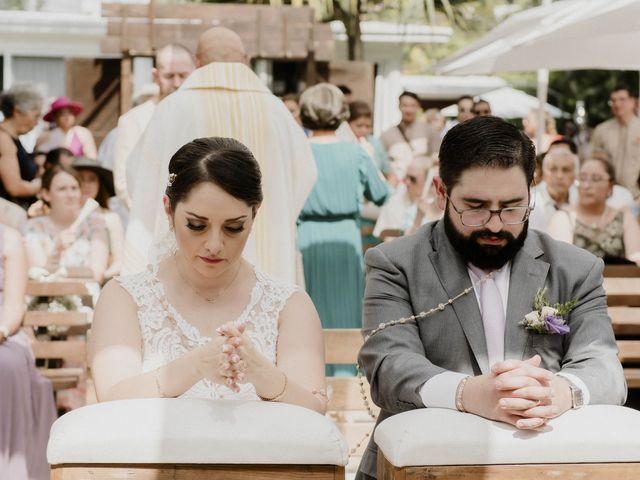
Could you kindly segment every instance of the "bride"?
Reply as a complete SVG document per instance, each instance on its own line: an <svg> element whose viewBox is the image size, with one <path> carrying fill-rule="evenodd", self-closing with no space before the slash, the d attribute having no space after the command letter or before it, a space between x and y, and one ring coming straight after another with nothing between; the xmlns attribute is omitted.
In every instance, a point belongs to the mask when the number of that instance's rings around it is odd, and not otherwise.
<svg viewBox="0 0 640 480"><path fill-rule="evenodd" d="M324 387L324 346L319 318L310 298L295 286L277 280L262 272L241 257L262 199L261 176L258 164L249 150L237 140L213 137L194 140L176 151L169 164L169 179L163 201L171 232L156 261L143 273L115 278L105 286L96 307L90 346L90 361L99 401L151 397L188 397L249 399L292 403L323 413L326 407Z"/></svg>

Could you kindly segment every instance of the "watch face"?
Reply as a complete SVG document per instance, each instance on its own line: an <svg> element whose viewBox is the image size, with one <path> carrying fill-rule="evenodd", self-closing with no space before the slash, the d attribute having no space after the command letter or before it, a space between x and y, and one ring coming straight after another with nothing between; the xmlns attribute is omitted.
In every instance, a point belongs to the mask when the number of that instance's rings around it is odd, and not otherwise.
<svg viewBox="0 0 640 480"><path fill-rule="evenodd" d="M572 408L576 409L582 407L584 402L582 390L574 386L570 386L570 388L572 399Z"/></svg>

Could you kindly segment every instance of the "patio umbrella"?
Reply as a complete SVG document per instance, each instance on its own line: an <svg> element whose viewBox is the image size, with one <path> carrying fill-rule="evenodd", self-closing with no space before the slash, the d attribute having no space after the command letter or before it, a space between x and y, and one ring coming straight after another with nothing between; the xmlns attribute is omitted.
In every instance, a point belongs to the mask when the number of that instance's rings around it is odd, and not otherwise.
<svg viewBox="0 0 640 480"><path fill-rule="evenodd" d="M531 111L537 109L539 105L538 99L520 90L507 86L482 94L480 98L488 102L491 106L492 114L499 117L511 119L516 118L523 118ZM560 109L547 103L545 109L549 114L556 118L565 117L569 115ZM455 117L457 114L457 105L453 104L441 110L442 114L448 117Z"/></svg>
<svg viewBox="0 0 640 480"><path fill-rule="evenodd" d="M539 69L564 70L595 68L610 69L640 69L640 58L635 47L640 41L640 0L563 0L524 11L512 16L482 38L436 65L434 69L437 73L458 74L487 74L504 71L531 71Z"/></svg>

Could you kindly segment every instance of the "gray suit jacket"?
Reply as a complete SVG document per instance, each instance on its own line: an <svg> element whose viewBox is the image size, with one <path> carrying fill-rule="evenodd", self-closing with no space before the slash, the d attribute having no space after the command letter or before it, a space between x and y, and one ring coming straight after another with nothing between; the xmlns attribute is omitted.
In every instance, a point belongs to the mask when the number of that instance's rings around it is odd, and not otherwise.
<svg viewBox="0 0 640 480"><path fill-rule="evenodd" d="M603 262L588 252L568 244L556 241L547 235L530 229L526 242L511 263L505 338L505 359L525 359L537 353L542 357L542 367L554 372L562 371L578 376L588 387L592 404L623 404L626 397L626 386L609 317L602 282ZM360 350L359 359L371 386L372 400L382 408L378 423L391 415L424 406L419 393L423 384L434 376L445 371L463 372L474 376L488 372L488 357L481 315L476 297L472 291L444 309L415 323L389 327L369 339ZM457 295L472 284L466 266L447 238L443 223L439 221L422 227L415 235L401 238L369 250L365 257L367 271L364 303L363 332L367 332L385 322L425 311ZM518 324L533 308L534 295L542 287L547 287L546 297L553 303L577 299L578 303L568 317L570 332L567 336L534 334ZM375 477L377 448L372 439L359 466L363 473Z"/></svg>

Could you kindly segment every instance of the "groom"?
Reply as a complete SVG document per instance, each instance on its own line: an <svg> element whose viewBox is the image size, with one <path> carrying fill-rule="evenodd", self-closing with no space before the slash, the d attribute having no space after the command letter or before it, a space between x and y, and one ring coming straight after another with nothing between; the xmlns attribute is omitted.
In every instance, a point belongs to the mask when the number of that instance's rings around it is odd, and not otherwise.
<svg viewBox="0 0 640 480"><path fill-rule="evenodd" d="M513 425L521 429L541 428L547 420L584 404L623 404L626 396L626 386L607 310L605 293L602 287L603 262L587 252L527 228L535 155L531 141L513 126L495 117L478 117L455 126L444 138L440 151L440 176L434 180L440 207L445 211L443 220L425 226L414 235L398 239L366 252L367 277L364 304L364 335L378 329L361 347L359 359L371 386L372 399L381 409L379 422L392 415L417 408L436 407L456 409ZM542 296L551 304L577 301L571 312L548 328L554 333L535 333L520 322L534 310L534 297L545 288ZM357 479L376 478L376 446L372 439L363 457ZM469 287L473 287L449 305L417 321L379 329L380 324L425 312L463 293Z"/></svg>

